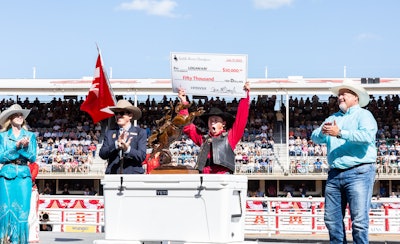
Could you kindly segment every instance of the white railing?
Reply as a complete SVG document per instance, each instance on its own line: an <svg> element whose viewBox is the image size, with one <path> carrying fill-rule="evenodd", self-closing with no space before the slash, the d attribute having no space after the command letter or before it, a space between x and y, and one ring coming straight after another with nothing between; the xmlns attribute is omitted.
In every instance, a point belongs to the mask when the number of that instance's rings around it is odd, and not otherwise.
<svg viewBox="0 0 400 244"><path fill-rule="evenodd" d="M41 226L40 229L50 229L56 232L102 232L104 224L104 196L76 196L72 195L68 196L50 195L40 195L39 198L39 209L38 207L39 221Z"/></svg>
<svg viewBox="0 0 400 244"><path fill-rule="evenodd" d="M295 232L301 234L314 234L327 233L323 218L324 212L324 198L300 198L266 197L262 198L258 197L250 197L246 199L245 234L254 234L273 235ZM61 232L103 232L104 220L104 198L100 196L55 196L41 195L39 199L39 210L40 224L51 226L52 231ZM382 198L379 200L373 200L373 205L381 205L377 208L371 208L370 215L370 234L397 234L400 230L400 198ZM351 232L351 223L348 210L345 219L346 231Z"/></svg>
<svg viewBox="0 0 400 244"><path fill-rule="evenodd" d="M324 198L264 198L254 197L252 198L247 198L247 205L245 231L246 234L272 234L291 233L296 232L304 234L328 233L324 223ZM369 230L371 234L379 234L386 233L397 234L400 230L400 198L385 198L378 200L372 200L373 206L370 211L370 221ZM351 222L348 210L345 216L345 227L347 232L351 232Z"/></svg>

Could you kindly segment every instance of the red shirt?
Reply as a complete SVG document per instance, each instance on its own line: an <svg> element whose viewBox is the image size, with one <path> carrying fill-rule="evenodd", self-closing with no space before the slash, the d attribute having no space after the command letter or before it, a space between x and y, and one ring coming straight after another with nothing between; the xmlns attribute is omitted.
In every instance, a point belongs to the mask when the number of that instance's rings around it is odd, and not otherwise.
<svg viewBox="0 0 400 244"><path fill-rule="evenodd" d="M246 98L242 98L239 103L235 120L232 126L228 131L228 141L233 151L235 149L237 144L241 139L243 135L247 123L249 112L249 108L250 100L249 93L247 90L247 94ZM189 137L196 145L201 146L204 139L202 134L198 132L194 124L189 124L183 128L183 132L189 136ZM230 171L228 168L218 165L212 165L211 167L209 166L204 167L203 172L205 174L224 174ZM187 110L181 113L184 114L188 114ZM218 137L220 135L214 135L214 137ZM210 157L210 154L207 156Z"/></svg>

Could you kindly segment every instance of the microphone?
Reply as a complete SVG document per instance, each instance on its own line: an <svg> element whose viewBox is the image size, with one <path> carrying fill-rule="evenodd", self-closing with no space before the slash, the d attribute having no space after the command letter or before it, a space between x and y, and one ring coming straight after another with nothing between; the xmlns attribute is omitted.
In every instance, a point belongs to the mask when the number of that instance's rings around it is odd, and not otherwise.
<svg viewBox="0 0 400 244"><path fill-rule="evenodd" d="M122 148L120 147L120 143L119 141L121 137L122 136L123 136L125 132L124 128L120 128L119 131L119 135L117 141L118 141L118 145L119 155L121 159L122 157Z"/></svg>

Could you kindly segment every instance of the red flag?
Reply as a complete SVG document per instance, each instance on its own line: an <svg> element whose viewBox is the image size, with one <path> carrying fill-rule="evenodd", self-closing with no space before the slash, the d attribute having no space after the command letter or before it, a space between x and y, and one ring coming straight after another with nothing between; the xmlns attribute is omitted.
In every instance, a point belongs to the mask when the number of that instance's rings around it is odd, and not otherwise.
<svg viewBox="0 0 400 244"><path fill-rule="evenodd" d="M92 117L94 124L102 120L110 117L114 115L111 111L103 110L109 106L115 106L115 100L106 75L103 69L101 54L99 53L96 64L95 74L88 94L85 101L81 104L80 110L88 113Z"/></svg>

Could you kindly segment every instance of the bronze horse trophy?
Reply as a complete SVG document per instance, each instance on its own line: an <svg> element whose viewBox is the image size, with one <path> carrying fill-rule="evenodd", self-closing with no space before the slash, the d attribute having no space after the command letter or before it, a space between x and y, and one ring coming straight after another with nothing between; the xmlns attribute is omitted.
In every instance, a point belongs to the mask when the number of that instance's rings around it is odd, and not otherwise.
<svg viewBox="0 0 400 244"><path fill-rule="evenodd" d="M183 128L193 122L196 117L201 116L205 112L202 106L186 115L178 113L184 109L189 109L192 103L185 104L178 102L174 108L172 100L170 103L170 107L165 109L166 111L163 117L156 121L157 128L151 132L153 133L148 137L148 147L153 149L149 157L150 159L155 157L156 154L160 154L159 155L160 166L152 171L155 173L160 173L164 169L188 169L188 167L183 165L173 165L171 161L172 161L172 156L169 148L172 143L182 137Z"/></svg>

